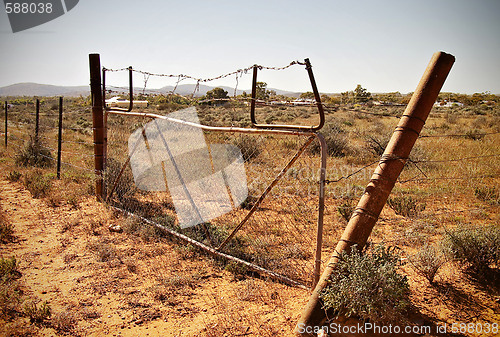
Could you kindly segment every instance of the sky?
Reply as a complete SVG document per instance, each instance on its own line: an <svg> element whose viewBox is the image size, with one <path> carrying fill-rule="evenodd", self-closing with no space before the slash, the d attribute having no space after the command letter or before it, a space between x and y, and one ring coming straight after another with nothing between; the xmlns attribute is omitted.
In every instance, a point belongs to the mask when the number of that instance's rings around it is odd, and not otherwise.
<svg viewBox="0 0 500 337"><path fill-rule="evenodd" d="M174 1L170 0L137 1L123 0L80 0L76 7L62 16L44 24L22 32L12 33L5 10L0 11L0 86L29 82L58 85L89 85L88 53L100 53L102 65L108 68L121 68L129 66L152 73L189 75L198 78L211 78L256 64L281 67L295 60L310 58L319 92L336 93L354 89L358 83L371 92L410 92L414 91L433 53L443 51L455 55L456 61L442 90L459 93L490 92L500 95L500 0L359 0L355 1L319 0L302 1L260 0L243 1L207 0ZM262 70L257 80L266 82L269 88L303 92L312 90L306 72L300 65L282 71ZM175 79L163 77L149 77L147 88L156 88L175 84ZM113 85L127 85L126 73L115 73L109 79ZM206 84L236 87L236 76ZM238 89L251 88L251 73L238 79ZM138 73L134 78L134 86L144 86L144 77Z"/></svg>

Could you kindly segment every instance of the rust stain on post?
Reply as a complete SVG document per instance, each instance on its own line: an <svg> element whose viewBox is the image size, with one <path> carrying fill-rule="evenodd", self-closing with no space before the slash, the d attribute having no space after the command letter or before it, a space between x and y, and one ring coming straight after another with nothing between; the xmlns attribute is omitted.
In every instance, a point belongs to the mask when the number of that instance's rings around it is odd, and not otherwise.
<svg viewBox="0 0 500 337"><path fill-rule="evenodd" d="M325 313L318 294L325 288L333 272L340 253L344 251L349 252L351 247L356 244L360 247L364 246L404 166L412 148L419 135L421 130L455 60L454 56L441 52L437 52L433 56L408 105L385 150L379 163L344 232L319 281L314 289L298 323L296 329L296 335L307 335L305 327L321 326L325 319Z"/></svg>
<svg viewBox="0 0 500 337"><path fill-rule="evenodd" d="M103 97L101 87L101 75L100 54L89 54L90 76L90 83L92 103L93 131L95 167L95 173L97 177L96 182L96 195L99 200L103 200L103 181L104 159L104 141L105 135L103 105Z"/></svg>

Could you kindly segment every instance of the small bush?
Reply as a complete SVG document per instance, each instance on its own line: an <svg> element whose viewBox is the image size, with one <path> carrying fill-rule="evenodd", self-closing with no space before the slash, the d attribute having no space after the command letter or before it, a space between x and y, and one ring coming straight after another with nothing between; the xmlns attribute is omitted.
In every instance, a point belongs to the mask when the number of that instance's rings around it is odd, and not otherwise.
<svg viewBox="0 0 500 337"><path fill-rule="evenodd" d="M409 261L412 266L417 273L423 276L432 284L435 276L439 269L447 260L442 250L438 247L425 244L418 252L409 257Z"/></svg>
<svg viewBox="0 0 500 337"><path fill-rule="evenodd" d="M17 260L13 257L5 259L3 258L0 259L0 278L1 282L8 282L11 280L19 277L19 273L17 269L18 265Z"/></svg>
<svg viewBox="0 0 500 337"><path fill-rule="evenodd" d="M355 208L350 201L344 201L337 209L338 212L346 222L349 222L350 219L355 209Z"/></svg>
<svg viewBox="0 0 500 337"><path fill-rule="evenodd" d="M101 262L105 262L110 261L117 257L117 252L115 247L105 242L101 241L97 241L97 242L90 243L87 247L87 248L95 253L98 261Z"/></svg>
<svg viewBox="0 0 500 337"><path fill-rule="evenodd" d="M19 181L22 176L22 174L18 171L15 170L8 173L6 178L8 178L6 179L12 182L15 182Z"/></svg>
<svg viewBox="0 0 500 337"><path fill-rule="evenodd" d="M25 302L24 311L25 315L29 317L31 323L40 324L44 322L44 320L45 320L51 317L51 308L48 303L47 301L43 302L39 308L35 301L31 301L26 303Z"/></svg>
<svg viewBox="0 0 500 337"><path fill-rule="evenodd" d="M0 243L6 243L12 241L14 232L14 227L7 219L6 220L4 216L1 212L0 214ZM0 213L1 209L0 207Z"/></svg>
<svg viewBox="0 0 500 337"><path fill-rule="evenodd" d="M259 156L262 151L260 143L257 137L253 136L244 135L240 135L234 139L233 144L239 148L242 154L243 158L245 162L255 158Z"/></svg>
<svg viewBox="0 0 500 337"><path fill-rule="evenodd" d="M480 227L473 227L469 225L459 225L456 229L447 232L444 241L444 245L453 257L463 263L470 271L479 275L484 273L490 271L493 266L500 267L500 227L496 226Z"/></svg>
<svg viewBox="0 0 500 337"><path fill-rule="evenodd" d="M420 204L417 199L411 196L407 195L403 195L401 196L396 196L388 199L387 204L394 210L396 214L401 215L407 217L412 217L425 209L425 204Z"/></svg>
<svg viewBox="0 0 500 337"><path fill-rule="evenodd" d="M406 313L410 310L409 287L406 276L400 275L398 269L400 258L393 250L382 245L378 245L363 254L354 246L350 254L342 253L329 284L320 295L326 309L333 309L336 313L337 317L343 315L349 317L354 316L360 319L378 323L400 323L406 321Z"/></svg>
<svg viewBox="0 0 500 337"><path fill-rule="evenodd" d="M390 138L391 137L385 137L369 136L367 140L366 146L369 151L377 156L382 156L389 142Z"/></svg>
<svg viewBox="0 0 500 337"><path fill-rule="evenodd" d="M126 167L116 185L113 196L114 197L118 198L118 200L123 201L126 197L134 194L137 190L134 181L133 175L130 166ZM110 193L115 184L115 182L119 175L123 167L123 163L113 158L109 157L106 162L106 169L104 175L104 182L107 187L108 193Z"/></svg>
<svg viewBox="0 0 500 337"><path fill-rule="evenodd" d="M492 187L476 187L475 191L475 195L478 199L486 202L493 205L499 205L500 203L500 191L498 188Z"/></svg>
<svg viewBox="0 0 500 337"><path fill-rule="evenodd" d="M327 124L322 130L321 132L324 136L326 142L328 155L335 157L343 157L347 155L350 151L347 134L339 125L335 124ZM319 142L313 142L309 147L309 151L313 154L320 154L321 148Z"/></svg>
<svg viewBox="0 0 500 337"><path fill-rule="evenodd" d="M25 146L16 156L15 161L17 165L26 167L30 166L43 168L52 166L53 162L53 158L50 150L46 149L40 141L34 138L30 138L29 142Z"/></svg>
<svg viewBox="0 0 500 337"><path fill-rule="evenodd" d="M480 140L484 138L485 134L485 133L477 129L472 129L474 130L468 130L465 134L465 138L467 139L476 140Z"/></svg>
<svg viewBox="0 0 500 337"><path fill-rule="evenodd" d="M38 170L33 170L35 171L30 172L25 176L24 183L25 187L29 190L34 198L39 198L46 197L51 189L52 185L51 184L51 177L44 175L42 171Z"/></svg>
<svg viewBox="0 0 500 337"><path fill-rule="evenodd" d="M55 314L52 318L52 326L59 332L64 334L67 333L71 333L74 329L77 323L77 320L74 314L68 311L67 311Z"/></svg>

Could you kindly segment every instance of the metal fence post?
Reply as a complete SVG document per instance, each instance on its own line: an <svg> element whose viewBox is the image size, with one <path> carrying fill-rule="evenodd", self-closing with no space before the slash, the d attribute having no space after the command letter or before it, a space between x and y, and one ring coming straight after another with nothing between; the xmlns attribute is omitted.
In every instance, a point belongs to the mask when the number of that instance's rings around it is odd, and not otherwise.
<svg viewBox="0 0 500 337"><path fill-rule="evenodd" d="M8 103L9 102L5 101L5 147L7 147L8 139Z"/></svg>
<svg viewBox="0 0 500 337"><path fill-rule="evenodd" d="M406 162L413 146L421 131L445 80L455 60L454 56L441 52L436 52L433 56L424 74L388 144L377 167L346 228L318 283L313 291L298 323L296 329L297 335L310 335L305 331L312 331L306 328L323 325L326 315L319 297L321 291L326 287L338 261L339 255L342 251L349 252L352 245L358 245L361 249L365 244Z"/></svg>
<svg viewBox="0 0 500 337"><path fill-rule="evenodd" d="M60 179L61 165L62 142L62 128L63 122L62 124L63 114L63 97L59 97L59 111L58 132L58 142L57 163L57 179Z"/></svg>
<svg viewBox="0 0 500 337"><path fill-rule="evenodd" d="M39 139L39 119L40 105L40 101L37 97L36 101L36 105L35 120L35 142L38 143Z"/></svg>
<svg viewBox="0 0 500 337"><path fill-rule="evenodd" d="M100 54L89 54L90 80L90 84L92 103L93 130L94 150L94 159L96 179L96 195L98 200L104 200L103 188L104 152L104 137L105 133L104 122L103 104L101 84L101 75Z"/></svg>

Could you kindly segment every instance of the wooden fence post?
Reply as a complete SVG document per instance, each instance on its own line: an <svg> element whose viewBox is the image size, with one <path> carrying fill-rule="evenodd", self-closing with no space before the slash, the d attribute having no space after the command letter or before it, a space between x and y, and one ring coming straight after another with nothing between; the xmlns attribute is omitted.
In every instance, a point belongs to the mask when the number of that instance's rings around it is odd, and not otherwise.
<svg viewBox="0 0 500 337"><path fill-rule="evenodd" d="M371 232L407 160L412 148L422 129L433 105L455 60L454 56L441 52L437 52L433 56L421 80L395 130L368 185L355 210L344 232L319 281L314 289L298 323L295 332L299 335L311 335L306 331L314 331L314 326L321 326L326 318L319 295L322 290L326 287L338 261L339 255L344 251L349 253L351 246L356 245L360 248L364 247Z"/></svg>
<svg viewBox="0 0 500 337"><path fill-rule="evenodd" d="M92 103L93 130L94 150L94 157L96 180L96 195L98 200L104 200L103 189L104 151L104 136L105 132L104 123L103 104L101 82L101 75L100 54L89 54L90 78L90 84Z"/></svg>

